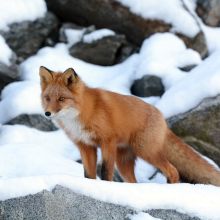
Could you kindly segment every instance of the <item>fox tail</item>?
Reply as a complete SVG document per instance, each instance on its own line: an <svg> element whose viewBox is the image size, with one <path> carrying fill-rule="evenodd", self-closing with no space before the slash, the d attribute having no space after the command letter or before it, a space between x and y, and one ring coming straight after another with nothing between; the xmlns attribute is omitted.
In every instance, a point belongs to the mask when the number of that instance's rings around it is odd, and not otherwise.
<svg viewBox="0 0 220 220"><path fill-rule="evenodd" d="M173 134L173 132L168 128L167 133L168 131L167 137L165 149L166 149L166 154L169 161L178 171L180 176L180 179L187 182L192 183L211 184L216 186L220 186L220 172L217 168L212 165L198 153L195 151L180 139L180 138Z"/></svg>

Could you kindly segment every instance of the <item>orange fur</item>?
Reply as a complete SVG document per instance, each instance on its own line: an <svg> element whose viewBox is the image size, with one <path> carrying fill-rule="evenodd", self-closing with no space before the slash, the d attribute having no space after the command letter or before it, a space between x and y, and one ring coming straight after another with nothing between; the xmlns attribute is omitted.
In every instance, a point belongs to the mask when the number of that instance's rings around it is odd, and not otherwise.
<svg viewBox="0 0 220 220"><path fill-rule="evenodd" d="M73 69L68 69L64 73L58 72L53 72L41 66L40 71L42 93L41 95L43 108L45 112L49 112L51 118L55 119L60 126L77 146L80 151L85 171L85 177L96 179L97 147L100 147L102 152L102 166L101 173L102 179L111 181L113 177L114 163L116 162L119 171L127 182L137 182L134 173L135 160L137 156L145 160L160 169L166 177L168 182L176 184L179 180L179 175L192 182L217 185L220 186L220 175L218 171L171 132L167 126L165 120L160 111L153 106L144 102L141 100L132 96L126 96L96 88L90 88L85 85Z"/></svg>

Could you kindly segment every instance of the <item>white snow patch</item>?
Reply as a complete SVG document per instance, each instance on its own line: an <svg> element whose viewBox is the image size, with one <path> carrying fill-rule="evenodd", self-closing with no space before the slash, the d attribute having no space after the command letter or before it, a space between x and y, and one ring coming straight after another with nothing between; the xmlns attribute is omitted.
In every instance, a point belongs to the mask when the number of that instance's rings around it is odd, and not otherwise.
<svg viewBox="0 0 220 220"><path fill-rule="evenodd" d="M136 1L132 0L116 0L119 2L123 5L129 8L132 13L139 15L146 19L157 20L162 20L166 23L168 24L172 24L173 27L172 27L171 31L174 32L180 33L191 38L195 37L200 31L200 29L197 23L194 18L190 14L183 6L181 0L147 0L149 1L144 0L140 0Z"/></svg>
<svg viewBox="0 0 220 220"><path fill-rule="evenodd" d="M216 52L215 51L220 49L220 28L218 27L215 28L207 26L203 24L202 27L203 30L206 38L209 54L210 53Z"/></svg>
<svg viewBox="0 0 220 220"><path fill-rule="evenodd" d="M10 65L10 59L12 55L12 51L6 43L4 37L3 39L2 35L0 35L0 62L1 62L8 66Z"/></svg>
<svg viewBox="0 0 220 220"><path fill-rule="evenodd" d="M1 179L18 178L23 177L43 175L58 174L67 174L76 176L83 177L84 175L83 165L76 162L68 159L54 152L36 144L24 143L18 144L12 144L0 145L0 161L1 159L0 168L0 173Z"/></svg>
<svg viewBox="0 0 220 220"><path fill-rule="evenodd" d="M183 113L195 107L205 98L209 97L213 97L220 93L220 58L219 60L220 54L220 50L218 50L212 54L207 58L199 65L192 70L183 78L174 85L168 90L164 94L161 98L156 104L156 107L161 110L165 118L169 118L170 117L178 114Z"/></svg>
<svg viewBox="0 0 220 220"><path fill-rule="evenodd" d="M0 15L0 30L4 30L5 31L9 30L8 24L9 25L15 22L19 22L26 21L26 20L33 21L37 19L37 18L44 17L45 14L47 10L46 4L44 0L1 0Z"/></svg>
<svg viewBox="0 0 220 220"><path fill-rule="evenodd" d="M39 114L39 113L43 114L43 110L41 104L40 95L41 91L39 83L33 82L27 82L23 81L25 82L15 82L8 85L3 89L2 94L1 96L2 100L0 103L0 123L4 124L5 123L16 117L21 114Z"/></svg>
<svg viewBox="0 0 220 220"><path fill-rule="evenodd" d="M84 32L85 34L86 28L85 28L81 30L67 29L65 30L65 34L67 38L68 43L67 46L69 48L73 46L75 44L81 41L82 41L83 36Z"/></svg>
<svg viewBox="0 0 220 220"><path fill-rule="evenodd" d="M173 34L169 33L158 33L153 35L149 38L144 41L141 47L139 57L140 63L136 71L136 80L146 75L155 75L161 77L166 90L168 89L178 81L188 74L182 71L177 67L183 67L195 64L200 64L202 61L199 53L191 49L187 49L183 41Z"/></svg>
<svg viewBox="0 0 220 220"><path fill-rule="evenodd" d="M134 215L128 214L129 215L125 216L131 220L160 220L162 219L152 217L152 216L147 213L142 212L138 212L140 213Z"/></svg>
<svg viewBox="0 0 220 220"><path fill-rule="evenodd" d="M83 37L83 42L86 43L93 43L91 42L96 41L108 36L112 36L115 35L115 32L111 30L107 29L99 29L101 30L97 30L92 32L88 34L85 34Z"/></svg>
<svg viewBox="0 0 220 220"><path fill-rule="evenodd" d="M78 149L69 138L68 138L63 130L60 130L48 132L44 132L34 128L30 128L23 125L2 125L0 128L0 146L3 145L12 144L16 145L17 144L29 144L34 145L34 144L44 148L45 149L57 154L68 159L76 161L80 159L80 154Z"/></svg>

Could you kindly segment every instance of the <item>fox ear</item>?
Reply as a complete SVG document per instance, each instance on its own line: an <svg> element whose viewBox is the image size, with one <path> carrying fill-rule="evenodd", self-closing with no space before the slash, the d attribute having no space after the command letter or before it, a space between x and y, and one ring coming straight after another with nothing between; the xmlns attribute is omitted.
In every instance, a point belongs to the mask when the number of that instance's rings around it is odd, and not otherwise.
<svg viewBox="0 0 220 220"><path fill-rule="evenodd" d="M78 76L75 71L71 68L67 69L63 74L62 79L65 86L69 89L73 88L71 87L77 84L78 80Z"/></svg>
<svg viewBox="0 0 220 220"><path fill-rule="evenodd" d="M45 89L46 87L53 79L52 71L42 66L41 65L39 73L41 80L41 85L42 89Z"/></svg>

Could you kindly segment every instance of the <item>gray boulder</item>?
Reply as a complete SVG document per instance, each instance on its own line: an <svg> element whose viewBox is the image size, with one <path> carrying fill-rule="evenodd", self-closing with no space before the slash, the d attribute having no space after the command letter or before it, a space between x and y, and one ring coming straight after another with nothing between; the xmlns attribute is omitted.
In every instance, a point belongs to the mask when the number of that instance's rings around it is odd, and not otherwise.
<svg viewBox="0 0 220 220"><path fill-rule="evenodd" d="M220 0L198 0L197 2L197 6L196 11L197 13L202 19L205 24L213 27L218 26L220 26Z"/></svg>
<svg viewBox="0 0 220 220"><path fill-rule="evenodd" d="M51 12L47 12L45 16L45 17L37 19L34 21L26 21L9 25L10 30L6 32L4 31L0 31L0 33L5 39L10 48L17 54L19 63L23 61L32 55L36 54L38 50L42 47L46 39L54 32L59 31L58 28L59 22L55 15Z"/></svg>
<svg viewBox="0 0 220 220"><path fill-rule="evenodd" d="M208 157L220 166L220 140L219 136L220 126L220 95L212 98L207 98L202 101L197 107L185 113L174 116L168 119L167 120L168 125L174 133L190 146L202 154Z"/></svg>
<svg viewBox="0 0 220 220"><path fill-rule="evenodd" d="M49 191L45 190L33 195L27 195L27 196L10 199L4 201L0 201L0 219L9 220L39 219L50 220L68 220L72 219L83 220L92 220L90 219L99 220L122 219L128 220L133 215L137 213L137 210L119 205L104 202L82 195L75 193L69 189L61 186L60 185L56 185L51 194ZM150 210L144 211L155 217L159 217L165 220L172 219L178 220L182 219L187 220L198 220L200 219L195 217L193 218L188 216L184 214L179 213L174 210L166 210L159 209L155 210Z"/></svg>
<svg viewBox="0 0 220 220"><path fill-rule="evenodd" d="M180 213L174 210L169 209L163 210L165 209L154 209L152 210L148 210L147 213L148 213L152 216L156 218L159 218L165 220L201 220L197 217L191 217L185 214Z"/></svg>
<svg viewBox="0 0 220 220"><path fill-rule="evenodd" d="M183 71L188 72L190 71L198 65L188 65L190 66L186 66L181 68L178 68Z"/></svg>
<svg viewBox="0 0 220 220"><path fill-rule="evenodd" d="M135 80L131 88L131 93L137 96L143 97L158 96L162 96L162 95L164 92L164 87L162 83L161 78L160 78L156 76L150 75L146 75L141 78L142 79Z"/></svg>
<svg viewBox="0 0 220 220"><path fill-rule="evenodd" d="M14 52L10 60L10 65L8 66L3 63L0 62L0 94L2 90L6 85L7 85L12 82L19 80L20 76L21 76L21 72L20 68L16 63L17 58L15 53Z"/></svg>
<svg viewBox="0 0 220 220"><path fill-rule="evenodd" d="M22 197L10 199L0 203L0 219L3 218L4 220L41 219L47 220L51 219L55 219L59 220L64 219L78 219L76 220L87 219L101 220L108 219L125 219L126 214L132 214L136 212L131 209L122 206L109 203L102 202L92 198L82 195L73 192L67 188L57 185L51 193L48 190L44 190L34 195L30 195Z"/></svg>
<svg viewBox="0 0 220 220"><path fill-rule="evenodd" d="M5 124L12 125L18 124L27 126L33 128L35 128L42 131L54 131L59 129L53 124L53 122L51 120L46 118L41 115L35 114L32 115L22 114Z"/></svg>
<svg viewBox="0 0 220 220"><path fill-rule="evenodd" d="M116 35L112 36L108 36L96 41L94 41L91 43L86 43L80 42L72 46L69 51L72 56L85 61L86 62L98 65L107 66L113 65L115 62L115 57L118 50L122 45L125 40L125 36L123 35Z"/></svg>
<svg viewBox="0 0 220 220"><path fill-rule="evenodd" d="M129 8L122 5L116 0L107 0L103 1L97 0L73 0L69 1L51 0L46 0L47 5L48 9L52 11L63 21L76 23L83 26L88 26L94 24L98 28L107 28L113 30L118 33L124 34L129 41L139 46L140 46L145 39L156 33L161 33L168 32L172 28L172 24L167 24L160 20L155 20L145 19L138 15L130 12ZM182 37L188 47L196 49L203 57L205 50L207 54L207 49L204 35L200 33L195 38L191 39L187 37L182 35L177 35Z"/></svg>

